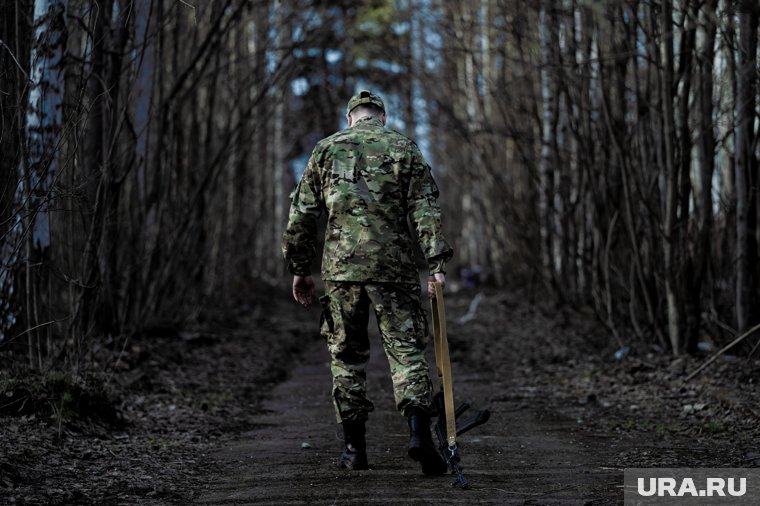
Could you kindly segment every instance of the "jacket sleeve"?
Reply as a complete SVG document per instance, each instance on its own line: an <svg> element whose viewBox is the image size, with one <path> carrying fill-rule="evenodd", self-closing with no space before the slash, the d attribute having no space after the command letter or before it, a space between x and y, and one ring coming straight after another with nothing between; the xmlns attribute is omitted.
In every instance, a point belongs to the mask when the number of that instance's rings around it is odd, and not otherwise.
<svg viewBox="0 0 760 506"><path fill-rule="evenodd" d="M415 229L419 244L428 262L430 274L444 272L444 265L453 255L453 250L442 234L441 217L440 207L437 202L439 192L428 165L416 144L412 143L411 152L411 175L407 199L411 220Z"/></svg>
<svg viewBox="0 0 760 506"><path fill-rule="evenodd" d="M311 274L310 265L316 255L317 233L318 220L324 205L322 195L320 178L315 149L300 180L291 197L291 203L288 222L282 238L282 253L288 264L288 269L291 274L302 276L307 276Z"/></svg>

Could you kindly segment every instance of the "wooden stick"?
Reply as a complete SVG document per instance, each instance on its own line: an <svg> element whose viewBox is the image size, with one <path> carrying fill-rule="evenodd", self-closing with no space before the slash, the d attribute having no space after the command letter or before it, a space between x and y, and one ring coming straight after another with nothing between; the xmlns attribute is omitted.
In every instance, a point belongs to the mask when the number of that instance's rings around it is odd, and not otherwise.
<svg viewBox="0 0 760 506"><path fill-rule="evenodd" d="M690 380L705 368L713 362L721 355L734 346L756 331L760 329L760 324L753 327L720 350L705 362L688 376L686 377L685 382Z"/></svg>

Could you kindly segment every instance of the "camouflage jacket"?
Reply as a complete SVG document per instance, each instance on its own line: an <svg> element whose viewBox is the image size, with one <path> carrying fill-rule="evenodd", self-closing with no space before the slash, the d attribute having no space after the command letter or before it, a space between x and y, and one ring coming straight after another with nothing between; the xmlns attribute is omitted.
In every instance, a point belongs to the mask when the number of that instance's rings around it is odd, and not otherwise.
<svg viewBox="0 0 760 506"><path fill-rule="evenodd" d="M408 215L415 230L419 245L428 261L431 274L443 271L444 263L451 258L453 251L441 233L440 208L436 200L439 194L428 165L415 143L400 133L384 128L380 119L372 117L362 117L351 127L340 131L320 141L315 147L302 177L292 196L288 224L283 236L282 250L290 272L297 275L310 275L310 262L316 256L317 224L322 210L327 210L327 224L322 265L322 279L337 281L360 281L419 283L419 273L413 257L413 240L407 219Z"/></svg>

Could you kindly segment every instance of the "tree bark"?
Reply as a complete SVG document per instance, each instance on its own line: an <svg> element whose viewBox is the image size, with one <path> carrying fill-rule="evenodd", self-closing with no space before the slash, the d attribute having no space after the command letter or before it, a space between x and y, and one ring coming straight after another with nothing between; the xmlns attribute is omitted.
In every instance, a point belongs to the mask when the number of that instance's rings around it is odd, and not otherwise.
<svg viewBox="0 0 760 506"><path fill-rule="evenodd" d="M692 280L687 289L687 297L690 297L692 313L686 335L686 352L693 353L697 351L702 310L703 284L711 256L710 246L713 218L712 181L715 165L715 139L713 125L713 75L715 54L716 16L717 0L709 0L705 3L703 16L705 34L698 67L699 85L699 139L699 179L700 183L699 200L697 207L699 221L693 263L693 276L687 276L687 280Z"/></svg>
<svg viewBox="0 0 760 506"><path fill-rule="evenodd" d="M665 215L663 224L664 236L665 283L668 324L668 332L672 353L678 356L681 352L681 331L680 304L677 281L678 253L677 209L678 203L678 168L675 162L675 138L673 92L674 88L673 61L673 29L672 0L663 0L660 25L661 31L661 95L663 120L664 164L662 169L665 173L666 187Z"/></svg>
<svg viewBox="0 0 760 506"><path fill-rule="evenodd" d="M754 0L744 0L739 3L739 31L737 81L735 143L736 211L736 323L738 332L744 332L752 322L752 309L754 300L753 289L756 283L754 269L757 262L756 255L757 249L755 237L756 216L753 208L756 202L757 162L753 152L755 115L757 34L758 26L758 8Z"/></svg>

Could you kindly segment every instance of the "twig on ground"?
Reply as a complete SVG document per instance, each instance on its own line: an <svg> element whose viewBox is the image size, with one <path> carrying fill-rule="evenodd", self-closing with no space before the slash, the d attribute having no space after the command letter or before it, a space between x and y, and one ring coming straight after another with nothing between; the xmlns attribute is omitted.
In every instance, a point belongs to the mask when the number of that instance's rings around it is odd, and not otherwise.
<svg viewBox="0 0 760 506"><path fill-rule="evenodd" d="M756 325L727 345L716 353L706 361L699 367L688 376L686 377L685 381L689 381L705 368L717 359L721 355L734 346L739 343L752 334L758 330L760 330L760 325Z"/></svg>

